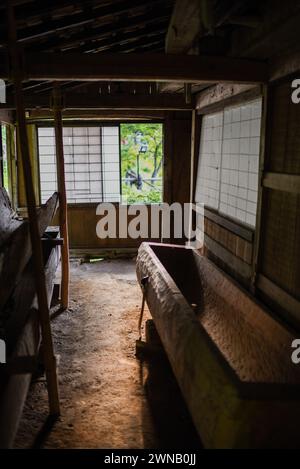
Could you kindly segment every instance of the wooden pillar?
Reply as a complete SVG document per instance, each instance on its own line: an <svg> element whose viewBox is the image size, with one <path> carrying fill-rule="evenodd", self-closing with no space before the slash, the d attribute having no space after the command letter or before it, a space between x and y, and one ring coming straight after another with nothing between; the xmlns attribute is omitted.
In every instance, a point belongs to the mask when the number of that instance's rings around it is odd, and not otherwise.
<svg viewBox="0 0 300 469"><path fill-rule="evenodd" d="M66 195L65 172L64 158L63 139L62 110L61 95L59 87L55 85L53 93L53 105L55 128L56 156L57 175L59 198L59 214L60 232L64 241L61 250L62 261L61 264L62 273L61 282L61 305L63 309L67 309L69 302L69 243L67 217L67 199Z"/></svg>
<svg viewBox="0 0 300 469"><path fill-rule="evenodd" d="M28 211L30 232L37 294L43 345L43 352L47 383L50 413L52 415L60 415L60 410L57 375L56 372L56 360L54 354L49 311L45 279L42 244L39 232L35 197L28 142L25 111L22 86L22 77L20 57L17 45L17 36L16 25L13 7L11 1L7 0L6 4L7 8L7 23L9 30L9 48L13 79L15 91L16 110L20 141L21 154L22 160Z"/></svg>
<svg viewBox="0 0 300 469"><path fill-rule="evenodd" d="M190 206L189 211L189 231L188 229L189 244L190 246L190 241L192 229L192 225L193 215L192 205L194 201L194 179L195 157L195 149L196 127L196 110L192 110L191 131L191 148L190 171L190 185L189 190L190 188L189 202Z"/></svg>

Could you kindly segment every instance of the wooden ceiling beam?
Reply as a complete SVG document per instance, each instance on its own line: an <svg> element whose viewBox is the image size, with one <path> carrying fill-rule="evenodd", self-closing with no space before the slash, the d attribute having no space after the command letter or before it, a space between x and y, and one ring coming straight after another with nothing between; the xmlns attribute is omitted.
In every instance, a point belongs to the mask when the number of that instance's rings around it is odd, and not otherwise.
<svg viewBox="0 0 300 469"><path fill-rule="evenodd" d="M102 95L94 96L84 93L66 93L64 97L64 109L77 110L86 110L90 109L107 110L131 110L135 109L140 110L192 110L194 107L194 100L190 104L185 103L184 96L179 94L173 95L162 94L144 95ZM49 93L45 95L35 94L26 94L24 97L26 109L51 109L51 102ZM15 105L12 96L8 96L7 103L0 106L2 109L15 110Z"/></svg>
<svg viewBox="0 0 300 469"><path fill-rule="evenodd" d="M239 83L265 83L268 79L268 66L265 62L243 59L236 59L225 57L204 56L151 54L78 54L28 53L23 58L24 79L38 81L48 80L69 81L164 81L174 81L188 83L199 82L210 83L222 82ZM10 80L8 61L5 56L0 58L0 78Z"/></svg>
<svg viewBox="0 0 300 469"><path fill-rule="evenodd" d="M146 35L142 35L131 39L126 40L121 40L118 42L106 47L106 49L100 50L96 52L100 53L110 53L129 53L127 52L135 53L139 50L140 51L150 48L152 52L156 52L157 47L163 47L165 35L165 30Z"/></svg>
<svg viewBox="0 0 300 469"><path fill-rule="evenodd" d="M30 4L34 2L36 0L11 0L12 6L16 6L14 7L20 6L26 4ZM0 5L0 10L2 10L6 8L6 6L5 2L2 2Z"/></svg>
<svg viewBox="0 0 300 469"><path fill-rule="evenodd" d="M98 120L114 120L118 121L123 120L134 120L132 121L141 120L143 121L148 120L163 120L169 113L168 111L136 110L94 110L64 110L63 115L63 120ZM42 120L53 120L53 111L37 109L35 110L29 111L30 117L26 120L29 122L39 122Z"/></svg>
<svg viewBox="0 0 300 469"><path fill-rule="evenodd" d="M123 0L116 3L97 8L93 7L88 8L85 11L57 19L50 19L47 21L43 21L39 24L29 27L18 29L18 42L24 43L52 35L56 35L60 32L77 27L87 25L94 23L98 20L105 21L103 20L113 18L117 15L121 15L127 13L134 14L135 12L142 11L148 8L152 8L154 4L160 4L163 0L144 0L142 4L140 0ZM0 36L6 40L6 34L5 27L0 28Z"/></svg>
<svg viewBox="0 0 300 469"><path fill-rule="evenodd" d="M99 52L112 50L111 49L116 46L121 46L125 44L137 42L142 42L144 39L156 37L161 35L165 35L166 25L166 21L159 23L152 26L139 29L132 32L121 34L117 34L116 36L110 37L104 40L92 42L77 49L77 52Z"/></svg>
<svg viewBox="0 0 300 469"><path fill-rule="evenodd" d="M200 32L202 27L201 16L201 2L198 0L176 0L168 30L165 46L166 53L173 53L177 54L181 53L185 53L189 51Z"/></svg>
<svg viewBox="0 0 300 469"><path fill-rule="evenodd" d="M139 15L135 15L131 18L122 18L116 21L112 24L111 22L79 32L75 29L70 31L70 37L66 38L58 37L49 38L46 42L40 42L36 45L32 43L33 51L52 51L59 48L61 50L69 48L76 47L84 42L87 43L90 41L99 41L106 38L114 38L116 34L124 33L139 29L144 25L151 26L168 20L170 12L170 7L161 7L158 11L154 4L153 10L149 10L146 14ZM154 12L156 12L156 16L154 16Z"/></svg>
<svg viewBox="0 0 300 469"><path fill-rule="evenodd" d="M144 53L148 52L155 53L160 53L164 51L164 41L161 37L160 39L156 41L154 40L143 44L137 45L135 45L127 44L115 50L114 49L110 50L110 52L114 52L114 51L128 54L129 53Z"/></svg>
<svg viewBox="0 0 300 469"><path fill-rule="evenodd" d="M83 4L82 0L43 0L42 2L40 0L36 1L33 1L29 4L22 5L17 5L15 12L17 22L22 21L24 24L24 21L29 22L34 21L42 17L51 17L51 15L57 15L61 11L63 12L73 10L83 9ZM96 0L84 0L84 7L92 6L96 4Z"/></svg>

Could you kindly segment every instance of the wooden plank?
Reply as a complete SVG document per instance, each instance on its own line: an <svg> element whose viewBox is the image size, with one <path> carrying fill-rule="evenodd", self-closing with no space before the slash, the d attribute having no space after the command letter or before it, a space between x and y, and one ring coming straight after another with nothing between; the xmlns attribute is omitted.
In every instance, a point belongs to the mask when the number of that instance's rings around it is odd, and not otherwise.
<svg viewBox="0 0 300 469"><path fill-rule="evenodd" d="M0 447L4 449L11 448L13 444L19 423L25 401L31 381L31 373L26 374L15 374L10 376L2 387L0 397ZM15 351L15 356L22 355L26 353L31 355L36 354L40 343L40 337L38 316L36 311L32 311L29 316ZM1 382L3 383L5 377L1 376Z"/></svg>
<svg viewBox="0 0 300 469"><path fill-rule="evenodd" d="M205 234L204 239L204 243L207 249L212 252L214 256L215 256L225 263L229 268L245 279L250 279L251 275L251 266L242 260Z"/></svg>
<svg viewBox="0 0 300 469"><path fill-rule="evenodd" d="M252 243L253 239L254 230L246 228L246 227L241 225L236 222L232 221L225 217L208 209L209 208L205 208L204 213L205 217L232 232L246 240Z"/></svg>
<svg viewBox="0 0 300 469"><path fill-rule="evenodd" d="M0 245L4 268L0 271L0 312L8 299L30 258L32 254L29 226L28 220L19 220L11 209L7 209L0 200L0 212L2 216L0 218ZM38 222L39 236L41 237L53 218L58 204L58 195L56 192L38 212Z"/></svg>
<svg viewBox="0 0 300 469"><path fill-rule="evenodd" d="M190 169L189 192L190 190L189 201L190 206L189 213L188 238L190 243L192 230L193 214L193 210L192 205L194 201L194 192L195 172L194 174L195 168L195 157L197 149L195 144L196 140L196 111L194 110L192 111L191 128L191 142L190 147L191 145L190 164Z"/></svg>
<svg viewBox="0 0 300 469"><path fill-rule="evenodd" d="M10 200L5 188L0 188L0 249L2 250L3 245L11 235L22 223L22 222L17 215L12 209Z"/></svg>
<svg viewBox="0 0 300 469"><path fill-rule="evenodd" d="M18 362L19 357L37 357L41 339L39 324L39 314L37 310L37 300L35 294L35 289L34 274L32 262L30 262L24 272L21 280L15 290L12 303L13 307L5 324L5 330L8 347L8 362L13 364ZM5 367L1 375L0 404L0 448L8 448L12 447L31 380L31 373L28 369L26 374L24 374L24 369L17 374L10 375L10 368L7 375ZM45 270L47 295L47 299L49 306L51 299L54 279L59 260L58 249L51 249L48 255Z"/></svg>
<svg viewBox="0 0 300 469"><path fill-rule="evenodd" d="M61 96L59 88L55 86L53 94L53 102L55 137L56 158L57 174L60 207L59 210L60 232L64 242L61 248L62 258L62 268L61 291L61 305L63 309L67 309L69 304L69 279L70 275L69 268L69 243L68 224L67 201L65 175L64 148L63 139L62 109L61 106Z"/></svg>
<svg viewBox="0 0 300 469"><path fill-rule="evenodd" d="M264 210L262 176L266 163L266 155L268 144L267 136L268 120L270 117L269 106L270 102L270 98L268 85L265 85L263 91L262 108L261 131L259 161L259 176L257 206L256 221L253 244L252 269L251 290L253 294L255 294L256 286L256 277L259 267L259 255L260 257L262 227L263 221L262 217Z"/></svg>
<svg viewBox="0 0 300 469"><path fill-rule="evenodd" d="M269 172L265 172L263 178L262 182L264 187L276 190L283 191L296 194L300 194L300 175Z"/></svg>
<svg viewBox="0 0 300 469"><path fill-rule="evenodd" d="M112 80L119 81L155 81L206 82L255 83L265 83L268 79L268 66L266 62L246 59L237 59L226 57L181 55L168 54L139 54L135 53L127 54L81 54L31 53L27 52L24 57L24 76L28 79L41 81L45 80L108 81ZM0 61L0 78L10 79L8 61Z"/></svg>
<svg viewBox="0 0 300 469"><path fill-rule="evenodd" d="M143 5L142 6L140 0L129 0L119 1L113 5L111 3L102 6L99 2L96 8L88 8L88 3L92 3L88 0L85 0L85 7L81 12L67 15L63 15L57 18L52 17L53 13L46 14L47 20L46 22L42 21L29 27L20 28L18 38L19 42L27 42L30 40L37 40L41 38L45 38L51 36L56 36L58 31L64 31L73 30L77 27L81 28L84 26L88 27L98 19L101 18L101 22L110 21L118 15L127 15L129 11L133 17L137 12L141 12L141 6L150 11L155 5L158 9L161 4L161 0L144 0ZM43 12L44 9L42 4L37 11L38 15L42 15L44 18ZM24 9L24 16L26 17L27 9Z"/></svg>
<svg viewBox="0 0 300 469"><path fill-rule="evenodd" d="M297 74L295 73L300 73L300 56L299 51L293 51L288 53L280 55L270 61L270 82L275 81L287 76Z"/></svg>
<svg viewBox="0 0 300 469"><path fill-rule="evenodd" d="M252 258L252 243L240 237L224 228L210 220L205 217L204 222L204 230L205 236L207 235L226 249L241 259L248 264L251 264Z"/></svg>
<svg viewBox="0 0 300 469"><path fill-rule="evenodd" d="M8 357L12 354L19 336L22 334L22 330L27 319L30 310L33 308L37 309L38 305L34 277L34 272L32 258L27 265L13 293L11 305L8 307L7 314L7 318L4 324L5 330L6 340L8 348ZM46 260L45 263L45 273L47 297L48 306L50 305L52 294L54 277L59 263L59 248L56 246L43 245L43 255Z"/></svg>
<svg viewBox="0 0 300 469"><path fill-rule="evenodd" d="M204 91L199 93L196 98L196 108L199 113L206 113L206 112L218 109L222 109L226 106L233 104L237 104L245 100L250 99L254 99L262 94L261 88L254 85L232 84L219 83L219 84Z"/></svg>
<svg viewBox="0 0 300 469"><path fill-rule="evenodd" d="M101 110L112 110L116 111L121 110L191 110L195 107L193 98L190 103L186 103L183 94L165 94L167 93L148 95L104 95L92 96L87 93L65 93L64 98L64 110L86 110L90 109ZM51 109L51 101L48 94L44 95L40 95L36 93L32 93L24 96L26 110L39 109ZM12 96L8 96L7 103L1 105L0 108L10 110L15 110L15 104Z"/></svg>
<svg viewBox="0 0 300 469"><path fill-rule="evenodd" d="M294 318L299 325L300 317L300 301L299 301L274 283L265 276L259 273L257 281L257 287L271 299L275 301L282 309L289 312Z"/></svg>
<svg viewBox="0 0 300 469"><path fill-rule="evenodd" d="M34 373L37 369L38 364L38 360L36 356L18 356L20 357L16 357L8 362L7 361L6 368L6 373L11 374L26 374L30 373L30 374Z"/></svg>
<svg viewBox="0 0 300 469"><path fill-rule="evenodd" d="M264 198L264 203L262 215L262 222L260 256L258 272L263 274L281 288L288 292L295 297L299 297L300 273L300 266L299 262L300 254L300 227L299 223L300 203L300 199L299 195L286 192L265 189L263 192Z"/></svg>
<svg viewBox="0 0 300 469"><path fill-rule="evenodd" d="M134 120L136 121L141 120L146 121L151 120L156 122L161 121L166 118L166 113L163 111L157 111L148 110L150 111L136 110L127 111L125 110L117 110L119 111L109 110L64 110L63 118L67 118L82 119L82 118L95 120L96 119L101 120L99 121L112 120L119 121L124 119L129 120ZM41 123L41 120L45 119L49 120L53 119L53 113L45 110L37 110L30 111L30 117L27 121L31 123Z"/></svg>
<svg viewBox="0 0 300 469"><path fill-rule="evenodd" d="M13 113L8 110L4 109L0 109L0 119L1 123L12 124L14 123L14 118Z"/></svg>
<svg viewBox="0 0 300 469"><path fill-rule="evenodd" d="M58 47L60 50L79 47L83 43L89 43L91 47L98 47L98 41L108 38L112 39L111 34L111 21L106 24L102 24L89 30L72 30L72 35L65 38L61 36L54 36L41 44L34 46L35 51L55 51ZM153 25L164 22L169 20L170 12L170 5L161 4L158 11L156 4L151 5L151 10L145 11L131 17L126 16L124 17L121 16L114 21L114 32L120 40L120 35L130 31L135 31L136 37L138 34L142 24Z"/></svg>

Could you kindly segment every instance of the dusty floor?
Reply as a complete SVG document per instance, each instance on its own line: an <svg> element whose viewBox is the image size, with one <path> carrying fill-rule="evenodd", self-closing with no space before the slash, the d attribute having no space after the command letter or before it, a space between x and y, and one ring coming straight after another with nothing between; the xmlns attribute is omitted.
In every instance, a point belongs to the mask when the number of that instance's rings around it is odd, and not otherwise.
<svg viewBox="0 0 300 469"><path fill-rule="evenodd" d="M71 298L69 310L53 316L52 323L56 353L59 357L59 374L61 405L61 417L51 428L47 421L47 393L43 376L32 383L15 444L18 448L30 447L61 448L131 448L196 447L200 445L199 441L184 405L168 363L163 359L147 362L140 362L135 356L135 341L137 337L137 324L141 301L141 291L136 281L134 260L113 260L81 265L78 261L72 261L71 280Z"/></svg>

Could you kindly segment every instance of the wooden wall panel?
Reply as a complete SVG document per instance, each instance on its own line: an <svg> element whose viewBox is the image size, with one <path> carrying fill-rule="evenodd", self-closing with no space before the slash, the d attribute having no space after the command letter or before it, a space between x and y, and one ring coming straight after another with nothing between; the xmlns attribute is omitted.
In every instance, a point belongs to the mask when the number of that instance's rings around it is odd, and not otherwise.
<svg viewBox="0 0 300 469"><path fill-rule="evenodd" d="M278 187L262 187L262 207L260 229L260 240L256 281L257 293L276 311L287 321L300 328L300 195L295 187L284 186L279 184ZM277 178L283 182L285 175L300 176L300 104L294 104L291 99L291 78L270 85L267 115L265 162L264 173L277 173Z"/></svg>
<svg viewBox="0 0 300 469"><path fill-rule="evenodd" d="M169 113L166 123L165 150L165 175L167 176L163 183L168 187L168 193L166 193L165 201L170 203L174 202L185 203L189 202L190 196L191 153L191 140L192 112L178 112L176 113Z"/></svg>
<svg viewBox="0 0 300 469"><path fill-rule="evenodd" d="M87 204L85 205L72 205L68 207L68 221L69 235L70 249L88 250L107 249L138 248L142 241L150 240L150 238L144 239L118 238L114 239L110 238L101 239L97 237L96 230L97 223L103 217L96 214L97 204ZM117 229L118 231L118 222L119 210L118 205L116 205ZM150 226L150 208L148 205L148 212L149 228ZM56 217L53 222L53 226L58 224L58 218ZM128 222L135 217L128 217ZM158 242L160 238L152 240Z"/></svg>
<svg viewBox="0 0 300 469"><path fill-rule="evenodd" d="M291 82L289 81L272 87L271 91L270 108L271 117L269 130L270 140L269 150L266 156L266 170L276 172L295 174L300 174L300 105L294 104L291 99Z"/></svg>
<svg viewBox="0 0 300 469"><path fill-rule="evenodd" d="M252 243L244 239L213 222L205 217L204 222L204 233L224 247L230 252L243 261L250 265L251 265L252 261Z"/></svg>
<svg viewBox="0 0 300 469"><path fill-rule="evenodd" d="M36 125L27 125L27 132L30 155L33 179L34 184L35 196L37 204L40 204L40 196L39 173L39 167L37 146ZM19 143L18 134L17 130L17 164L18 172L17 170L18 184L18 207L26 207L26 197L24 180L23 175L22 162Z"/></svg>
<svg viewBox="0 0 300 469"><path fill-rule="evenodd" d="M270 190L265 190L264 219L261 250L261 273L280 287L295 297L300 299L300 201L300 196L286 192Z"/></svg>
<svg viewBox="0 0 300 469"><path fill-rule="evenodd" d="M253 237L252 232L248 230L248 239L234 232L227 227L220 224L212 220L205 216L204 221L204 254L223 270L228 273L245 287L250 290L252 278ZM218 216L220 223L227 220L225 218ZM236 231L238 231L238 225L236 225Z"/></svg>

